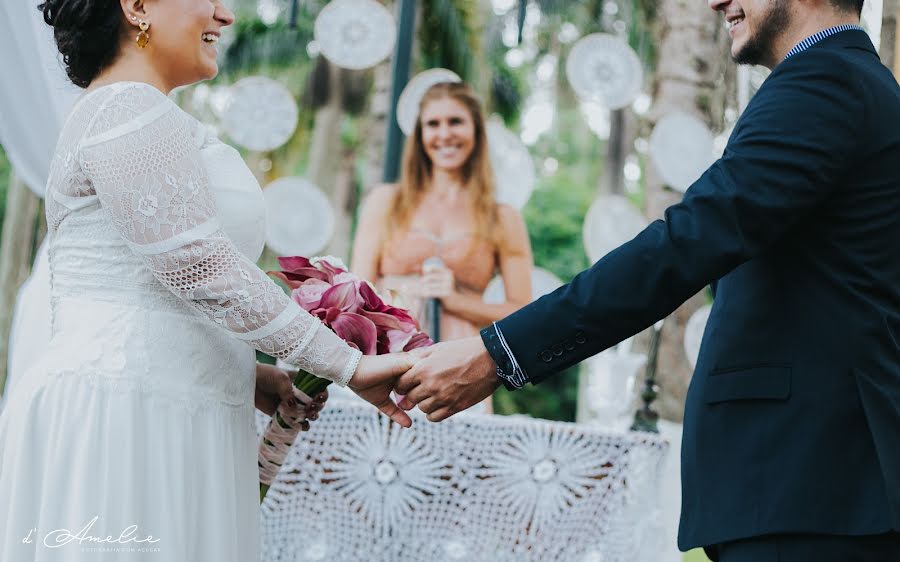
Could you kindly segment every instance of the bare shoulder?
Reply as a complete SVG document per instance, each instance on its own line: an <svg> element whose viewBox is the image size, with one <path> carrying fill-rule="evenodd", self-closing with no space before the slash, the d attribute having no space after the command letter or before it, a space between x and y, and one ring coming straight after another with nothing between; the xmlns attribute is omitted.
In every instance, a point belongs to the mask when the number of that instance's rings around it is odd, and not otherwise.
<svg viewBox="0 0 900 562"><path fill-rule="evenodd" d="M508 232L512 230L518 230L524 228L524 219L521 213L515 208L507 204L497 204L497 218L500 226L504 232Z"/></svg>
<svg viewBox="0 0 900 562"><path fill-rule="evenodd" d="M385 213L392 206L397 194L399 190L398 184L379 184L371 189L365 198L364 207L367 211L374 212L381 214Z"/></svg>
<svg viewBox="0 0 900 562"><path fill-rule="evenodd" d="M502 253L513 255L524 254L530 253L530 243L526 225L522 214L514 207L504 204L499 204L497 208L497 221L499 240L499 245Z"/></svg>

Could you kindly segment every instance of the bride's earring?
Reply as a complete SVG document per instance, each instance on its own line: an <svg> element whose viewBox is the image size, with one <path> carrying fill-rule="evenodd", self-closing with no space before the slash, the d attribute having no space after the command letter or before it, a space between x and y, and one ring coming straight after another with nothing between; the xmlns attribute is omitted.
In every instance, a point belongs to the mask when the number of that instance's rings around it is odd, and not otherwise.
<svg viewBox="0 0 900 562"><path fill-rule="evenodd" d="M146 47L150 40L150 36L148 31L150 24L145 21L141 20L139 23L139 28L140 30L136 37L136 42L138 47L142 49Z"/></svg>

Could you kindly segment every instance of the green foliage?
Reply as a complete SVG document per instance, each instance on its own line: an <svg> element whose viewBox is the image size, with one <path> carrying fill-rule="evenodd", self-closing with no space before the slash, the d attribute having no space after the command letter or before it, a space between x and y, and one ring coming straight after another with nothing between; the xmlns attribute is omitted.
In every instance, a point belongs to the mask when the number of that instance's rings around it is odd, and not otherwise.
<svg viewBox="0 0 900 562"><path fill-rule="evenodd" d="M577 405L578 374L580 369L576 366L551 377L537 386L529 386L511 393L502 388L493 395L494 412L501 415L524 414L537 418L561 421L574 421Z"/></svg>
<svg viewBox="0 0 900 562"><path fill-rule="evenodd" d="M684 562L709 562L709 560L704 553L703 549L698 548L684 553L683 558Z"/></svg>
<svg viewBox="0 0 900 562"><path fill-rule="evenodd" d="M418 39L421 57L420 66L424 68L442 67L454 71L465 81L472 84L475 77L473 65L478 49L476 23L477 2L473 0L425 0L420 3L422 16Z"/></svg>
<svg viewBox="0 0 900 562"><path fill-rule="evenodd" d="M220 69L222 75L248 74L262 66L281 68L295 64L300 58L307 59L306 46L313 37L313 28L315 17L305 9L301 9L298 14L297 27L291 28L281 21L268 25L258 19L239 20L235 23L233 39L225 51Z"/></svg>
<svg viewBox="0 0 900 562"><path fill-rule="evenodd" d="M594 189L576 181L564 170L544 181L540 189L536 190L523 214L528 228L536 265L552 272L564 281L568 281L589 265L582 245L582 228L584 217L592 201L594 194Z"/></svg>
<svg viewBox="0 0 900 562"><path fill-rule="evenodd" d="M507 125L514 123L518 118L523 100L523 79L513 70L504 64L493 64L493 75L491 81L491 109L499 114Z"/></svg>

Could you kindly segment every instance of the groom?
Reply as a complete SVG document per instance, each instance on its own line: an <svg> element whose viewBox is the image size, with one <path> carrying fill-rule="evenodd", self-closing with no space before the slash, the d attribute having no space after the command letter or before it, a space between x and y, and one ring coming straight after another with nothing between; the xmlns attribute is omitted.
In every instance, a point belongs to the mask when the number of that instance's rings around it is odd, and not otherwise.
<svg viewBox="0 0 900 562"><path fill-rule="evenodd" d="M703 546L714 560L725 562L814 561L900 562L900 88L858 24L863 0L710 0L710 8L722 12L732 38L732 56L738 63L767 65L773 71L742 115L722 156L661 219L560 289L468 339L441 343L395 384L407 409L416 404L433 421L442 420L489 396L501 383L511 390L540 381L652 325L710 283L716 297L685 406L682 458L683 505L678 543L681 550Z"/></svg>

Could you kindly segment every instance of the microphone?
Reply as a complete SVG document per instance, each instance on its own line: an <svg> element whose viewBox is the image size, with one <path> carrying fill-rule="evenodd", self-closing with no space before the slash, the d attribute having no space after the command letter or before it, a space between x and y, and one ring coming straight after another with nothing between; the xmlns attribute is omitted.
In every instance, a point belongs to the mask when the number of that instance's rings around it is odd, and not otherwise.
<svg viewBox="0 0 900 562"><path fill-rule="evenodd" d="M432 340L436 343L440 341L440 327L441 305L440 300L436 298L429 298L426 302L426 312L430 326L430 330L429 334ZM432 256L425 260L423 264L423 270L427 268L437 267L442 268L444 264L443 260L437 256Z"/></svg>

